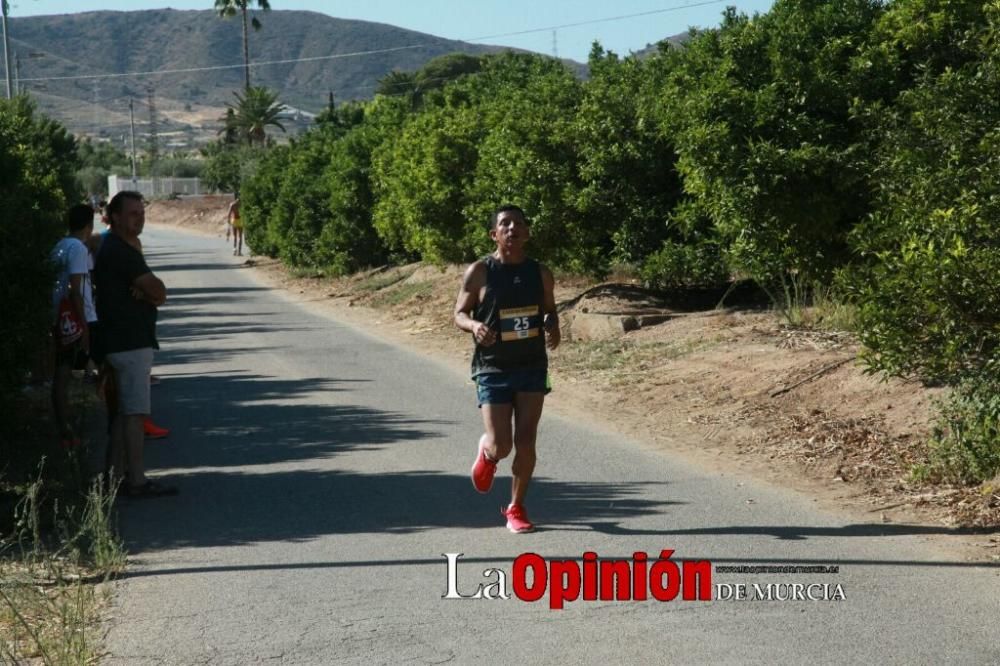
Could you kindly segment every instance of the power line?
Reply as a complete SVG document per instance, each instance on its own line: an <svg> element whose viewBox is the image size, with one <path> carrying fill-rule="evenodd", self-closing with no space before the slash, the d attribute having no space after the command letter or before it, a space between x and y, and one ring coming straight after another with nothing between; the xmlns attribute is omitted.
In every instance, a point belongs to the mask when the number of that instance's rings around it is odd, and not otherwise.
<svg viewBox="0 0 1000 666"><path fill-rule="evenodd" d="M631 14L609 17L559 25L491 35L462 40L472 42L527 34L538 33L609 22L654 15L688 9L719 4L730 0L707 0L702 2L675 6Z"/></svg>
<svg viewBox="0 0 1000 666"><path fill-rule="evenodd" d="M166 74L190 73L208 71L243 68L243 63L232 65L222 65L186 68L155 70L136 72L50 77L23 79L27 81L79 80L83 79L120 78ZM249 63L254 67L336 59L386 53L411 49L426 48L432 44L418 44L391 48L330 55L257 62Z"/></svg>
<svg viewBox="0 0 1000 666"><path fill-rule="evenodd" d="M707 0L703 2L674 6L632 14L622 15L545 27L456 40L467 42L476 42L514 36L565 29L642 17L725 3L729 0ZM121 73L25 78L24 81L84 80L108 78L120 78L144 76L188 73L243 68L244 63L237 64L155 70ZM423 43L389 48L346 53L255 62L249 64L254 67L321 61L382 54L429 47L435 45L431 43Z"/></svg>

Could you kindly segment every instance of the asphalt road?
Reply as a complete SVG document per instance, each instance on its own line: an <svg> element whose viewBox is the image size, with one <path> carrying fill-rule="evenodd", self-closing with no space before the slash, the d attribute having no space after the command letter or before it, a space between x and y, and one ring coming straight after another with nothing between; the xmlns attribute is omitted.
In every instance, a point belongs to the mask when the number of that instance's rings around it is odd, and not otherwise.
<svg viewBox="0 0 1000 666"><path fill-rule="evenodd" d="M220 241L149 227L144 237L150 264L169 286L169 302L161 311L156 372L164 382L154 389L154 419L173 430L169 440L147 444L150 473L179 485L176 498L121 501L120 523L130 554L130 569L116 585L109 632L109 664L380 664L384 663L591 664L646 663L709 664L1000 664L1000 567L969 562L931 542L947 529L864 522L817 510L809 498L746 478L708 473L622 438L611 425L603 432L549 412L540 428L539 463L526 507L539 528L534 534L510 535L498 511L509 493L509 465L503 465L490 495L474 493L467 474L481 429L472 386L462 374L298 305L255 281ZM747 600L671 601L576 600L552 611L548 594L534 603L513 596L514 559L530 551L550 560L580 559L585 552L622 560L644 550L651 566L664 548L677 560L709 560L714 566L837 565L839 573L712 573L712 584L747 584ZM841 585L844 600L754 600L754 585ZM443 553L464 553L457 566L457 593L468 596L499 577L485 569L503 569L510 599L446 600L448 567ZM772 589L776 595L795 594L792 587ZM556 579L571 584L571 572Z"/></svg>

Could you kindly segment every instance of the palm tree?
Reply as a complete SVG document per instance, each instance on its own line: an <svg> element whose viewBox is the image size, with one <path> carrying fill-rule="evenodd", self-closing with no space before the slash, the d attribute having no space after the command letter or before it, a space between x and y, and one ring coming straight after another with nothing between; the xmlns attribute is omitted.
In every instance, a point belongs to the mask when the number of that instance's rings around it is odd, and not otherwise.
<svg viewBox="0 0 1000 666"><path fill-rule="evenodd" d="M214 8L222 18L229 18L241 13L242 19L243 57L244 61L245 89L249 90L251 86L250 81L248 38L248 10L250 3L255 4L262 11L270 11L271 7L268 0L215 0ZM256 17L252 15L250 23L255 30L261 29L261 24Z"/></svg>
<svg viewBox="0 0 1000 666"><path fill-rule="evenodd" d="M262 86L255 86L247 89L242 96L237 92L233 92L238 102L234 105L228 105L227 118L228 124L229 112L232 110L235 126L251 145L258 144L263 146L266 142L266 126L276 126L284 133L285 129L279 120L280 114L286 109L285 105L277 101L277 93L273 92Z"/></svg>
<svg viewBox="0 0 1000 666"><path fill-rule="evenodd" d="M378 86L376 90L376 94L391 96L409 94L415 94L418 90L418 86L416 76L413 72L405 72L393 70L378 80Z"/></svg>

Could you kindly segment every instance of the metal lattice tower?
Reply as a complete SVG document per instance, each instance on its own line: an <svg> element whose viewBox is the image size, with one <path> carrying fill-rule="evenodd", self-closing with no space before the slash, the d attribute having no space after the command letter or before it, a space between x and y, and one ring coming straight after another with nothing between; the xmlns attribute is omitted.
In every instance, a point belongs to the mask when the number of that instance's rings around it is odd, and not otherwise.
<svg viewBox="0 0 1000 666"><path fill-rule="evenodd" d="M147 103L149 115L149 129L147 151L148 160L151 170L159 157L159 148L157 118L155 103L155 90L152 86L147 89Z"/></svg>
<svg viewBox="0 0 1000 666"><path fill-rule="evenodd" d="M100 132L100 115L99 111L100 95L100 85L98 79L93 79L93 134L97 136Z"/></svg>

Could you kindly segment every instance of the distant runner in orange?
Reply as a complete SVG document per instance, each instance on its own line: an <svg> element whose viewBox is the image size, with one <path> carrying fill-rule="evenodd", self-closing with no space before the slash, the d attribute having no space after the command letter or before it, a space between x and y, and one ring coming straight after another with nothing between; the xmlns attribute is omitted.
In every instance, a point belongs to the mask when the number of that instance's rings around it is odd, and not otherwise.
<svg viewBox="0 0 1000 666"><path fill-rule="evenodd" d="M231 231L233 239L233 256L242 256L243 238L243 232L244 226L241 219L239 194L236 192L234 201L230 204L227 214L227 242L229 239Z"/></svg>

